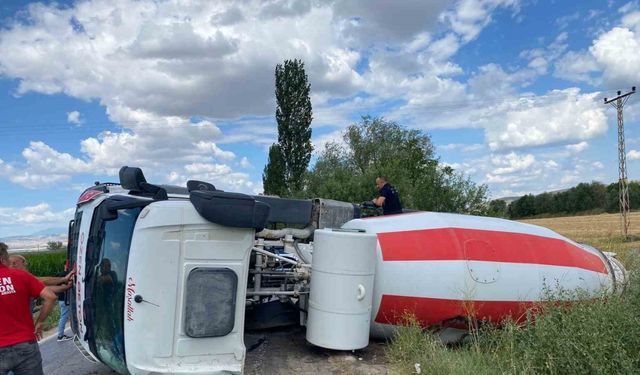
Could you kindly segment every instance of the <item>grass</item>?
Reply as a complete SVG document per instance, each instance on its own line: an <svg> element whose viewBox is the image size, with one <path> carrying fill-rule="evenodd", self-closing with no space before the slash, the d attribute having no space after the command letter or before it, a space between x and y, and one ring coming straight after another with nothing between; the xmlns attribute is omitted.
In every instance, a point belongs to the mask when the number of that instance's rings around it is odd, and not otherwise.
<svg viewBox="0 0 640 375"><path fill-rule="evenodd" d="M554 302L555 294L580 293L576 292L560 291L549 295L549 300L536 307L544 312L534 318L533 314L519 324L509 321L504 322L501 328L482 326L473 332L461 343L455 346L444 346L438 338L422 328L411 316L407 316L407 324L398 331L389 346L387 355L394 372L400 374L415 374L418 363L421 374L483 375L488 374L640 374L640 276L634 273L629 286L623 295L605 295L576 302L570 305ZM619 216L607 214L588 216L527 220L527 222L548 227L578 242L590 244L602 250L616 252L630 269L638 267L633 260L638 257L631 250L640 248L640 213L636 212L632 218L631 233L636 236L632 241L624 241L619 234Z"/></svg>
<svg viewBox="0 0 640 375"><path fill-rule="evenodd" d="M60 315L60 308L58 303L56 302L54 308L49 315L45 321L43 325L43 330L46 331L52 328L57 327L59 321Z"/></svg>

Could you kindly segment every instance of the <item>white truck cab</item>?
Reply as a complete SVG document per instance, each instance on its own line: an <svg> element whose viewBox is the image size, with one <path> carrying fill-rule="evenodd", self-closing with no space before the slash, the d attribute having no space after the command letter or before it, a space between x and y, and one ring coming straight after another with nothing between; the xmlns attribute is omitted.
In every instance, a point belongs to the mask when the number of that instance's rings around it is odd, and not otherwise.
<svg viewBox="0 0 640 375"><path fill-rule="evenodd" d="M77 342L88 356L105 364L121 374L197 374L242 373L245 349L243 341L246 293L251 251L254 244L255 226L248 221L257 220L256 225L263 225L268 209L245 196L226 193L213 197L228 205L223 209L234 217L231 224L253 225L241 228L220 225L207 220L197 212L186 190L160 194L145 192L138 183L146 184L139 170L124 167L121 176L123 185L99 185L88 190L80 198L75 218L70 227L69 257L74 263L78 274L70 304L76 308L72 320Z"/></svg>

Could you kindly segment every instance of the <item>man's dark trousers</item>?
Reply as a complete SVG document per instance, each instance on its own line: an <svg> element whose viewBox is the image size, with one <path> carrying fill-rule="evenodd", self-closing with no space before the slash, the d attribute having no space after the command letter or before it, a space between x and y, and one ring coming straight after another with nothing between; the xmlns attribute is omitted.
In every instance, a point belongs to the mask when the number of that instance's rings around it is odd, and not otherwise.
<svg viewBox="0 0 640 375"><path fill-rule="evenodd" d="M6 347L0 347L0 375L7 375L8 371L12 370L15 375L43 375L41 354L40 353L38 343L34 341L16 344Z"/></svg>

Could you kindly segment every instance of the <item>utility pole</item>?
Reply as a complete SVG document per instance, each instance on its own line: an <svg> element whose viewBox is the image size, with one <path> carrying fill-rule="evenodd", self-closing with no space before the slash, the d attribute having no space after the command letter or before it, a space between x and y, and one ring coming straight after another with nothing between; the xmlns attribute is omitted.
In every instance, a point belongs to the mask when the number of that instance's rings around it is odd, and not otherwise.
<svg viewBox="0 0 640 375"><path fill-rule="evenodd" d="M635 93L637 87L633 86L631 91L624 94L620 91L616 92L618 96L612 99L608 100L604 98L605 105L610 104L617 110L618 130L618 148L619 170L619 199L621 218L621 227L623 236L626 240L628 237L628 229L630 225L630 207L627 176L626 166L625 141L623 115L623 109L630 96Z"/></svg>

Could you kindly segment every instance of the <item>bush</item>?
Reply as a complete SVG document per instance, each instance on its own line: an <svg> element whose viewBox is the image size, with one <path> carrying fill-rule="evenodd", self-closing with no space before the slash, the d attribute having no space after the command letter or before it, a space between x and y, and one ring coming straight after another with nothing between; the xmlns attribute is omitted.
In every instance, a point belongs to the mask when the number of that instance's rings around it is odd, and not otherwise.
<svg viewBox="0 0 640 375"><path fill-rule="evenodd" d="M66 259L66 252L62 251L60 252L48 252L26 253L22 254L27 260L29 264L29 271L36 276L54 276L64 271L64 263Z"/></svg>
<svg viewBox="0 0 640 375"><path fill-rule="evenodd" d="M60 241L51 241L47 242L47 250L56 252L59 251L63 251L66 249L65 248L64 244Z"/></svg>

